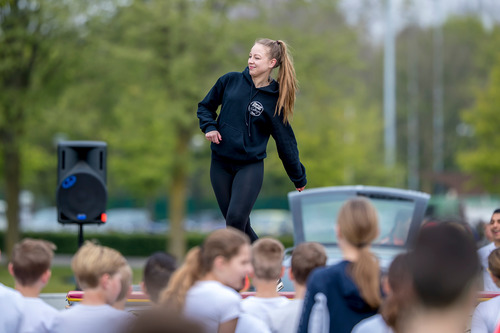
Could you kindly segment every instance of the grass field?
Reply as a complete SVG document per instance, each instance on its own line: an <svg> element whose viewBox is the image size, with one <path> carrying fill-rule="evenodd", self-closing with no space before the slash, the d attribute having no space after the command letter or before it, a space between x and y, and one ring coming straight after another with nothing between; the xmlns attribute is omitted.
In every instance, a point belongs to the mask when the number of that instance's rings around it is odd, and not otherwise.
<svg viewBox="0 0 500 333"><path fill-rule="evenodd" d="M42 293L65 293L69 291L74 290L76 285L70 266L56 266L52 268L52 276L47 286L43 289ZM6 266L0 265L0 282L9 287L14 287L14 278L10 275ZM137 284L141 281L142 275L142 269L138 268L133 268L133 284Z"/></svg>

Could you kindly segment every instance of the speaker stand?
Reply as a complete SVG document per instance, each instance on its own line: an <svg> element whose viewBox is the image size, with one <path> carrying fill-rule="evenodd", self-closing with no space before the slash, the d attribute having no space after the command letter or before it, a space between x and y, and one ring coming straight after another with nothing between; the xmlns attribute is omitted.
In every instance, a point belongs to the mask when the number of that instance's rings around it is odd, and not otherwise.
<svg viewBox="0 0 500 333"><path fill-rule="evenodd" d="M83 223L78 223L79 227L78 238L78 248L80 248L83 244L84 240L83 233Z"/></svg>
<svg viewBox="0 0 500 333"><path fill-rule="evenodd" d="M78 236L78 250L82 246L84 241L83 232L83 223L78 223L78 229L79 227ZM80 291L82 290L79 286L77 282L75 277L75 290Z"/></svg>

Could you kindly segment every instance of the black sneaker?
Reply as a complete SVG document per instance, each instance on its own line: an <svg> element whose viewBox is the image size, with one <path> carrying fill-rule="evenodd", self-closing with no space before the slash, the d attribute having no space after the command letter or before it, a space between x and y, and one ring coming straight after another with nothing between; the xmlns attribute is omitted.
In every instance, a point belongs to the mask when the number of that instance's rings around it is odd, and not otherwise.
<svg viewBox="0 0 500 333"><path fill-rule="evenodd" d="M277 286L276 288L277 292L281 291L284 287L284 285L281 279L281 277L277 282Z"/></svg>

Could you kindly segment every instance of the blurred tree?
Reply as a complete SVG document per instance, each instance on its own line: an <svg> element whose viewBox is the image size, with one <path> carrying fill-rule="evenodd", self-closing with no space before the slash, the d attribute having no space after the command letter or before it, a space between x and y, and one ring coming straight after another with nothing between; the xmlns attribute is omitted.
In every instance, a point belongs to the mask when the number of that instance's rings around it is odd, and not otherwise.
<svg viewBox="0 0 500 333"><path fill-rule="evenodd" d="M32 129L27 127L28 119L37 113L39 103L45 103L51 96L48 92L58 87L53 81L52 76L60 60L57 47L53 48L56 39L68 33L61 18L65 16L66 6L48 1L33 1L5 0L0 2L0 136L2 141L1 150L7 209L8 230L6 234L6 249L9 254L14 244L19 238L19 196L24 168L24 158L27 134Z"/></svg>
<svg viewBox="0 0 500 333"><path fill-rule="evenodd" d="M169 252L180 258L185 254L185 241L183 223L185 219L189 180L192 174L193 150L193 138L199 134L195 112L197 103L208 90L209 84L213 84L222 67L228 63L227 57L232 53L230 48L235 46L226 37L228 32L234 29L228 19L228 11L238 1L209 1L195 2L179 0L175 1L136 1L129 7L125 8L116 19L131 20L124 24L117 24L124 30L114 30L132 38L122 41L136 50L148 49L152 57L141 63L152 83L143 87L156 92L147 105L152 107L151 111L144 110L141 115L150 114L151 124L158 129L144 135L146 142L137 144L137 150L133 157L145 156L139 147L152 146L149 151L151 158L162 161L164 168L152 165L156 171L148 170L153 176L151 180L163 179L158 185L168 186L170 233ZM137 122L131 122L129 128L137 128ZM114 46L122 45L117 37ZM144 102L144 94L138 93L141 97L141 102ZM126 113L120 109L120 114Z"/></svg>
<svg viewBox="0 0 500 333"><path fill-rule="evenodd" d="M267 36L285 40L290 44L299 83L299 92L296 103L294 119L292 123L298 143L301 159L307 169L308 179L308 188L359 183L394 185L401 185L401 173L394 170L386 170L383 165L382 144L382 117L381 106L370 102L367 98L369 95L363 77L366 69L361 56L364 51L362 38L353 27L349 26L339 11L336 1L318 1L290 0L263 2L258 16L261 23L255 28L257 36ZM270 143L268 150L268 158L266 162L266 179L263 186L261 197L266 195L283 196L289 191L294 191L293 186L288 180L275 151L274 144ZM255 19L251 23L257 25Z"/></svg>
<svg viewBox="0 0 500 333"><path fill-rule="evenodd" d="M474 143L473 148L459 153L458 162L463 168L474 176L474 182L479 184L493 194L499 194L500 176L500 159L496 157L496 151L500 145L500 137L498 134L500 130L500 113L497 106L500 105L500 54L497 54L497 59L494 66L491 71L488 83L485 89L478 92L476 101L473 107L463 113L463 118L464 122L472 127Z"/></svg>
<svg viewBox="0 0 500 333"><path fill-rule="evenodd" d="M235 52L229 49L239 45L224 36L235 29L229 26L228 11L236 1L143 1L137 0L118 7L112 16L95 15L86 21L77 56L78 62L75 68L74 82L60 98L56 107L50 110L57 120L51 127L53 132L63 132L71 123L71 129L67 136L72 139L90 139L107 141L109 145L108 187L112 196L122 193L138 198L155 198L168 188L170 231L169 251L179 257L184 256L185 246L183 226L186 210L187 192L192 171L192 158L196 145L193 138L200 135L197 124L196 106L218 76L222 75L224 66L232 61L228 55Z"/></svg>
<svg viewBox="0 0 500 333"><path fill-rule="evenodd" d="M470 108L475 98L475 89L484 85L493 58L492 45L496 32L485 28L477 17L451 17L443 24L443 60L444 138L444 173L459 170L456 160L458 152L468 145L469 137L461 134L462 123L460 116L461 110ZM397 157L400 165L405 165L408 158L408 122L409 109L412 99L417 101L418 124L419 170L422 181L420 189L434 194L436 178L432 173L434 140L433 135L433 61L432 27L409 25L398 35L396 44L397 48ZM369 51L363 54L363 62L372 65L366 67L366 82L368 86L369 100L376 104L381 103L382 62L383 50L376 43ZM409 81L415 89L411 93L408 89ZM415 47L408 47L410 38Z"/></svg>

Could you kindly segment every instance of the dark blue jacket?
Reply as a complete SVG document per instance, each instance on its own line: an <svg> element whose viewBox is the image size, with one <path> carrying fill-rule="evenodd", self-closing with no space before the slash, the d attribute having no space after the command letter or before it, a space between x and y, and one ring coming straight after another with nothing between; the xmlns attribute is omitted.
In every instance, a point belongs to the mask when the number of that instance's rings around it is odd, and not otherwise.
<svg viewBox="0 0 500 333"><path fill-rule="evenodd" d="M304 333L308 332L308 326L312 308L315 302L315 295L322 292L326 297L328 310L330 318L330 333L350 333L355 325L364 319L376 314L378 309L373 309L362 299L358 288L348 273L350 261L343 261L335 265L314 270L308 279L306 295L304 301L302 313L299 326L298 333Z"/></svg>
<svg viewBox="0 0 500 333"><path fill-rule="evenodd" d="M201 130L205 133L216 130L221 134L222 139L219 144L211 143L212 157L230 161L247 163L263 160L266 156L266 149L269 138L272 135L276 143L278 154L290 179L297 188L305 186L307 182L305 168L300 162L297 144L292 128L289 124L284 124L282 115L275 115L275 110L279 94L279 84L274 80L266 87L256 88L247 68L242 72L231 72L221 76L204 99L198 105L197 113ZM222 105L218 116L217 112L218 106Z"/></svg>

